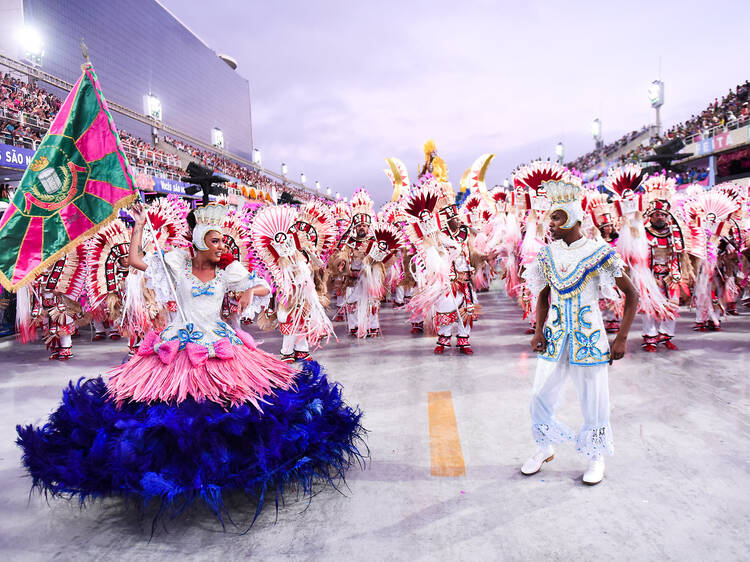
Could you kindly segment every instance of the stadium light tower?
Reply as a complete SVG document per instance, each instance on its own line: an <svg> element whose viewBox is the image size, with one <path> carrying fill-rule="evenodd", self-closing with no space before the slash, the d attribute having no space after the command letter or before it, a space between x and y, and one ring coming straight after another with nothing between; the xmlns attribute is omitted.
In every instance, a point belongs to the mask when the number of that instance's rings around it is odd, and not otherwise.
<svg viewBox="0 0 750 562"><path fill-rule="evenodd" d="M592 122L591 127L591 132L593 137L595 141L596 147L597 150L601 148L602 144L602 130L601 121L599 118L595 118Z"/></svg>
<svg viewBox="0 0 750 562"><path fill-rule="evenodd" d="M24 58L30 62L33 67L41 67L44 54L44 43L41 34L35 28L28 26L23 26L18 30L17 37L23 53Z"/></svg>
<svg viewBox="0 0 750 562"><path fill-rule="evenodd" d="M561 164L563 163L564 157L564 146L562 142L558 142L555 148L555 153L557 158L557 162Z"/></svg>
<svg viewBox="0 0 750 562"><path fill-rule="evenodd" d="M664 83L660 80L654 80L648 88L648 95L651 105L655 110L655 135L651 136L660 136L661 131L660 109L664 102Z"/></svg>

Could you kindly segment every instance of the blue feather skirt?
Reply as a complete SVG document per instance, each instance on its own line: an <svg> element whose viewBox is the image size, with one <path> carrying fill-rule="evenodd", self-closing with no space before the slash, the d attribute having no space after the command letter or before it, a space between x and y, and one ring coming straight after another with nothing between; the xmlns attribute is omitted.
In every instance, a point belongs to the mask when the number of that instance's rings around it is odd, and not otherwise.
<svg viewBox="0 0 750 562"><path fill-rule="evenodd" d="M108 398L106 385L101 377L72 383L64 390L62 403L42 428L17 426L17 443L23 450L23 463L33 479L33 487L47 494L84 500L116 495L143 500L145 506L154 499L159 505L157 517L169 513L175 515L194 502L204 503L222 520L225 495L235 491L244 492L258 500L255 517L260 513L266 494L273 493L277 506L285 491L294 490L303 496L312 497L314 484L322 481L335 487L344 477L345 471L356 464L364 466L366 448L360 410L349 407L343 400L340 385L329 383L318 362L306 361L296 380L296 388L277 392L263 407L262 413L249 404L229 408L212 402L198 403L189 398L179 404L130 402L117 407Z"/></svg>

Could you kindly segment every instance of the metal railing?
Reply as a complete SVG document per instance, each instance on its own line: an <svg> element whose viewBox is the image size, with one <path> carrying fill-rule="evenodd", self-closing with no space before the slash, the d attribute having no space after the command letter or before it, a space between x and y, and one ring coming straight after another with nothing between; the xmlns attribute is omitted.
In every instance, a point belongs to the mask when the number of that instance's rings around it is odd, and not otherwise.
<svg viewBox="0 0 750 562"><path fill-rule="evenodd" d="M262 167L247 159L214 146L153 118L144 115L111 100L107 98L107 105L112 110L144 124L185 140L193 146L216 154L228 160L232 161L270 177L280 183L282 188L289 187L291 191L297 194L304 194L309 197L315 196L325 198L333 202L334 198L308 188L303 184L289 179L282 175ZM67 92L72 89L73 84L37 68L1 54L0 55L0 65L7 67L34 79L54 86Z"/></svg>
<svg viewBox="0 0 750 562"><path fill-rule="evenodd" d="M35 151L40 143L40 141L23 136L14 136L13 134L6 131L0 131L0 143L30 149Z"/></svg>
<svg viewBox="0 0 750 562"><path fill-rule="evenodd" d="M734 130L746 125L750 122L750 116L745 115L722 124L685 136L683 140L685 145L689 145L698 142L703 139L712 138L718 134L722 134L731 130Z"/></svg>

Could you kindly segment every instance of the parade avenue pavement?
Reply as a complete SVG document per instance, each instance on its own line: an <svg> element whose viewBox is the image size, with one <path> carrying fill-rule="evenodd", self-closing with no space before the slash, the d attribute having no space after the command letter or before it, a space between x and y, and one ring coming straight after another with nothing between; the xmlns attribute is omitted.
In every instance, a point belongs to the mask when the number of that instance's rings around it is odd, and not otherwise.
<svg viewBox="0 0 750 562"><path fill-rule="evenodd" d="M471 337L475 356L459 356L454 346L441 357L432 354L435 338L410 335L407 312L383 305L383 338L356 341L346 336L344 324L335 324L339 339L313 355L343 387L346 400L363 408L370 459L365 471L353 467L339 491L324 487L309 503L290 494L276 512L271 496L253 527L248 530L255 504L240 496L229 500L233 521L224 530L208 509L194 508L150 531L153 511L144 514L115 497L85 505L29 492L31 480L23 470L15 440L15 424L41 424L60 401L62 388L71 380L97 376L121 361L127 349L124 341L91 342L88 330L73 342L75 358L66 363L49 361L42 344L21 345L10 339L0 343L0 407L3 413L0 428L0 557L4 560L332 560L719 560L744 560L750 550L750 424L750 310L741 307L741 316L728 318L722 332L691 332L693 313L683 308L674 341L681 351L642 352L639 317L635 321L626 358L609 368L615 456L608 460L605 480L592 488L580 483L585 464L571 445L558 447L555 458L533 477L522 476L520 466L535 450L529 425L529 401L536 360L518 306L495 289L479 298L485 310ZM574 428L582 421L575 392L570 382L558 416ZM250 330L266 351L278 352L281 336Z"/></svg>

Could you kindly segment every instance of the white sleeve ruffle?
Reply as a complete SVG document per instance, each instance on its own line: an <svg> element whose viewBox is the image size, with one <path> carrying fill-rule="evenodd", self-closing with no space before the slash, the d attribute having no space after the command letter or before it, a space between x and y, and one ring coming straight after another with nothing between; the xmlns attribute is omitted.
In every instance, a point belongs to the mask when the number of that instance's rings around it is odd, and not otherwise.
<svg viewBox="0 0 750 562"><path fill-rule="evenodd" d="M599 287L602 297L610 299L619 298L616 289L616 278L624 275L626 265L618 253L615 256L603 265L599 272Z"/></svg>
<svg viewBox="0 0 750 562"><path fill-rule="evenodd" d="M143 257L147 267L145 274L147 282L146 286L154 291L156 300L160 304L165 304L170 301L174 300L174 296L170 288L171 284L167 276L168 274L164 266L165 262L172 275L172 281L184 268L187 255L184 250L176 249L164 254L164 264L156 252L150 253Z"/></svg>
<svg viewBox="0 0 750 562"><path fill-rule="evenodd" d="M232 261L224 270L224 278L226 289L227 291L236 292L243 292L249 289L257 283L254 280L255 274L250 272L238 261Z"/></svg>
<svg viewBox="0 0 750 562"><path fill-rule="evenodd" d="M251 285L253 287L260 285L269 290L268 294L264 296L254 296L247 308L243 312L242 310L241 318L254 319L264 308L268 308L270 304L272 293L269 285L266 280L252 272L250 273Z"/></svg>
<svg viewBox="0 0 750 562"><path fill-rule="evenodd" d="M538 257L526 265L522 274L522 278L526 281L527 286L531 292L536 297L549 284Z"/></svg>

